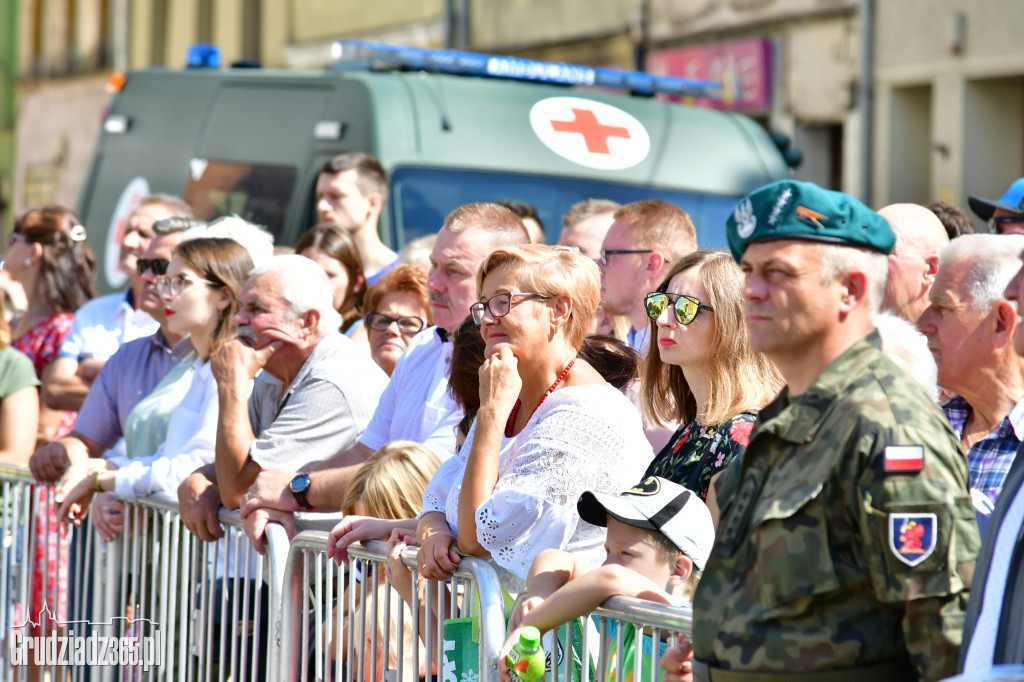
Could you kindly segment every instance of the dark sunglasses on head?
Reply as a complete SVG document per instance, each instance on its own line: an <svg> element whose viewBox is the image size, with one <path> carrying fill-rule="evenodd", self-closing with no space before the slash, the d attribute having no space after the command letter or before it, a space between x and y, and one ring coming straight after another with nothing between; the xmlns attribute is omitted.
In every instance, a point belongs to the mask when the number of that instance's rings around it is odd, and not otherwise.
<svg viewBox="0 0 1024 682"><path fill-rule="evenodd" d="M169 266L170 260L161 258L155 259L151 259L139 258L136 265L138 274L143 275L146 271L151 269L155 276L160 276L165 275Z"/></svg>
<svg viewBox="0 0 1024 682"><path fill-rule="evenodd" d="M657 321L674 300L673 308L676 320L683 325L688 325L695 319L700 310L713 312L713 308L700 303L699 299L688 295L672 294L661 292L654 292L646 295L644 301L647 314L652 321Z"/></svg>

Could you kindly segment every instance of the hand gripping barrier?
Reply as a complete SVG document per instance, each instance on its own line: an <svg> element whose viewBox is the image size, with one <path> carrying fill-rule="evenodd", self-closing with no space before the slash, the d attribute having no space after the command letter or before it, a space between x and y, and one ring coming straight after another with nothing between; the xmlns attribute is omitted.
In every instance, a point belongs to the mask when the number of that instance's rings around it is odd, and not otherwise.
<svg viewBox="0 0 1024 682"><path fill-rule="evenodd" d="M409 682L435 675L447 681L439 645L443 640L443 620L424 615L418 600L407 612L385 573L385 543L376 541L348 548L350 567L338 568L326 556L327 532L303 531L292 540L285 571L281 663L282 682L303 682L312 680ZM445 613L448 618L473 618L478 628L479 682L497 682L497 653L504 640L504 620L501 590L493 567L480 559L464 558L449 584L426 580L420 596L433 613ZM402 559L417 580L416 558L417 548L408 548Z"/></svg>

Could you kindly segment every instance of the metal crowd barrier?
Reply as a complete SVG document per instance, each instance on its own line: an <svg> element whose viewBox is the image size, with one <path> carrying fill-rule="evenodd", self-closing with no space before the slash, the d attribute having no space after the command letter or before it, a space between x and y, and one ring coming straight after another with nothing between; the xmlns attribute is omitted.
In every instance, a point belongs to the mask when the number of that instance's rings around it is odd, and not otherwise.
<svg viewBox="0 0 1024 682"><path fill-rule="evenodd" d="M27 471L3 469L0 476L0 681L27 679L18 668L27 662L34 666L36 645L31 650L13 633L56 635L58 663L51 665L50 680L58 680L58 668L65 668L64 679L74 682L204 682L224 680L262 682L273 678L279 666L281 586L288 542L284 529L275 523L269 527L267 557L257 555L244 533L237 511L220 510L220 520L227 530L224 540L208 544L193 537L181 523L177 500L162 494L125 504L126 531L109 544L102 541L87 519L80 528L46 525L48 507L54 503L52 489L35 485ZM42 538L60 534L67 540L57 547L70 545L70 559L55 562L56 574L46 576L69 606L55 631L31 632L25 627L32 604L35 548Z"/></svg>
<svg viewBox="0 0 1024 682"><path fill-rule="evenodd" d="M348 569L340 569L326 558L327 532L306 530L293 537L285 572L283 613L282 680L289 682L305 682L310 680L407 682L444 675L442 657L437 653L443 640L442 619L424 617L425 632L421 631L421 616L418 601L407 611L385 575L385 543L377 541L348 548L351 561ZM424 581L423 598L434 613L446 613L449 618L475 618L479 628L479 682L497 682L497 654L504 641L504 620L501 589L492 566L481 560L466 557L450 582ZM416 548L409 548L402 561L413 571L413 582L417 581Z"/></svg>
<svg viewBox="0 0 1024 682"><path fill-rule="evenodd" d="M104 543L86 519L81 528L55 527L47 518L53 490L35 485L26 471L0 468L0 682L33 679L18 666L15 629L24 634L32 614L37 549L55 561L44 575L48 593L68 602L60 627L37 634L115 641L136 654L96 664L72 658L47 670L50 681L91 682L297 682L412 682L435 679L445 682L497 682L497 655L505 639L505 602L495 573L487 562L466 557L450 583L424 581L422 597L433 613L472 620L478 636L479 679L452 679L444 665L442 618L422 617L418 602L407 610L385 575L385 544L377 541L350 548L351 567L340 568L326 558L326 531L302 531L289 544L282 526L269 524L267 557L256 554L245 536L237 512L221 509L220 520L229 531L220 543L202 543L182 526L175 498L158 495L126 505L126 531L114 542ZM575 641L568 626L543 638L550 665L545 679L551 682L658 682L660 647L678 635L688 636L692 627L691 610L615 597L582 622ZM416 578L415 547L403 559ZM47 607L58 616L61 610L47 600ZM70 558L56 561L59 552Z"/></svg>

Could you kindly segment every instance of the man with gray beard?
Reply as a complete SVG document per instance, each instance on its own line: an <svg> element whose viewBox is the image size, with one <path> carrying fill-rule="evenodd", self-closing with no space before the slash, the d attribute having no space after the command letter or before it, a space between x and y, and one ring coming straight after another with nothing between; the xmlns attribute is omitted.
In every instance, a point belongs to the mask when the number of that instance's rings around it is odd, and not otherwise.
<svg viewBox="0 0 1024 682"><path fill-rule="evenodd" d="M274 256L264 265L255 269L240 294L242 307L235 320L238 325L237 338L216 352L210 362L217 383L219 406L215 465L196 470L178 489L183 522L198 537L209 542L224 535L216 516L221 503L230 508L239 508L246 491L263 468L299 471L355 444L369 422L389 378L360 347L339 332L340 317L333 307L333 289L326 274L301 255Z"/></svg>

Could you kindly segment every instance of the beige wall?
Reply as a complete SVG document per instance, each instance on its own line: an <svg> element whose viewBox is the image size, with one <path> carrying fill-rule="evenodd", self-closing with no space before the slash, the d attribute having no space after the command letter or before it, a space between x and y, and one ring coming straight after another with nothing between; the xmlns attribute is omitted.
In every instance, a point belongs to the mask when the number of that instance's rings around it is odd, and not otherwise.
<svg viewBox="0 0 1024 682"><path fill-rule="evenodd" d="M20 88L18 94L18 117L20 122L32 122L17 126L15 148L18 170L15 180L14 209L16 214L28 209L27 202L54 202L73 207L76 203L80 184L85 174L99 128L100 116L110 97L105 89L106 75L43 82ZM26 189L26 177L35 179L30 190Z"/></svg>
<svg viewBox="0 0 1024 682"><path fill-rule="evenodd" d="M859 0L651 0L651 31L654 41L671 40L713 33L764 28L766 24L779 23L802 18L839 13L846 14L856 10Z"/></svg>
<svg viewBox="0 0 1024 682"><path fill-rule="evenodd" d="M474 49L506 46L513 49L576 40L586 37L613 35L627 30L634 17L636 3L631 0L533 0L476 0L471 3L471 43Z"/></svg>
<svg viewBox="0 0 1024 682"><path fill-rule="evenodd" d="M288 3L292 33L289 37L289 41L298 43L346 37L355 37L383 31L395 26L423 21L431 21L441 16L444 6L443 0L294 0Z"/></svg>
<svg viewBox="0 0 1024 682"><path fill-rule="evenodd" d="M1019 40L1020 27L1024 25L1024 1L1007 0L878 0L876 44L875 179L874 204L898 201L923 201L940 198L967 209L966 196L974 194L996 198L1024 172L1024 41ZM902 120L907 92L926 93L930 137L927 152L904 157L901 136L915 126L915 120ZM908 188L906 176L928 177L927 186ZM952 49L959 37L959 53Z"/></svg>

